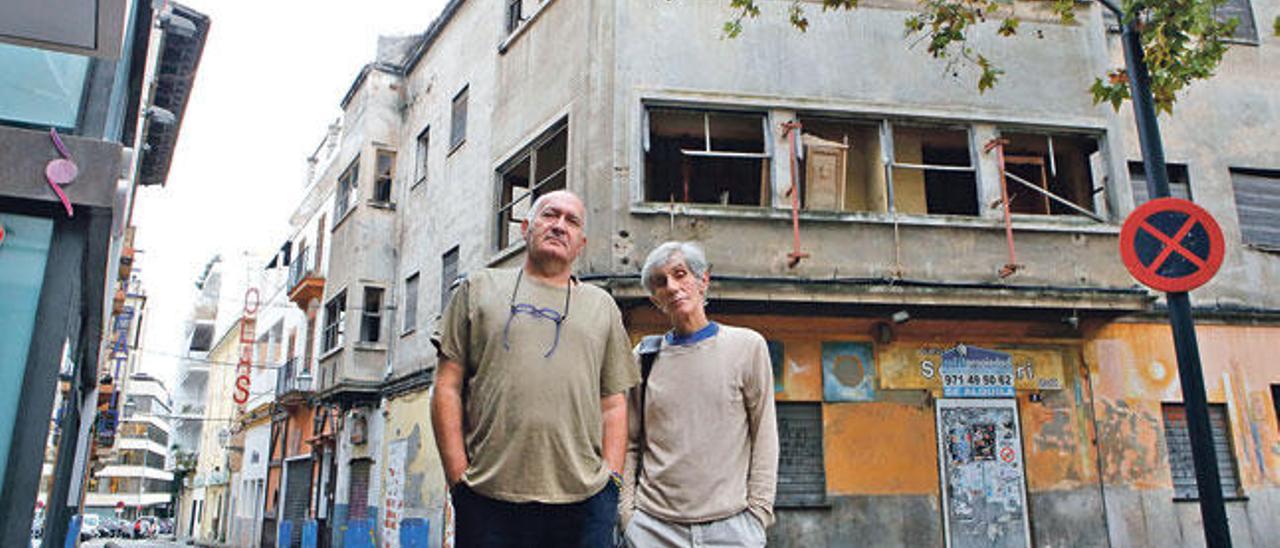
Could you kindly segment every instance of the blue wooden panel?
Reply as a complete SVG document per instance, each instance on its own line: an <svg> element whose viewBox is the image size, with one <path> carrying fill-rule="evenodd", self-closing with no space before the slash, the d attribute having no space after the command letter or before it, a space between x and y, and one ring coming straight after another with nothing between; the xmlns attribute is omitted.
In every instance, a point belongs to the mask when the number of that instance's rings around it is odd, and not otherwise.
<svg viewBox="0 0 1280 548"><path fill-rule="evenodd" d="M409 518L401 521L400 528L400 544L401 548L426 548L428 545L429 533L429 520L418 518Z"/></svg>

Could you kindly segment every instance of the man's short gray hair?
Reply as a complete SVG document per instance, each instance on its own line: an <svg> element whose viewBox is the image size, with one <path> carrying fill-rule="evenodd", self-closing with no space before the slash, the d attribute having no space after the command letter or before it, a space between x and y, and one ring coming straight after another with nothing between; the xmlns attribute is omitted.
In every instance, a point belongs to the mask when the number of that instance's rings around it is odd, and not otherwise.
<svg viewBox="0 0 1280 548"><path fill-rule="evenodd" d="M707 272L709 266L703 250L699 245L693 242L679 241L668 241L655 248L647 257L641 271L641 283L652 295L653 291L653 277L658 269L665 265L677 255L682 257L686 266L691 273L700 278Z"/></svg>
<svg viewBox="0 0 1280 548"><path fill-rule="evenodd" d="M547 201L555 194L559 192L565 193L573 196L581 202L581 198L569 191L565 190L557 190L542 194L535 199L526 212L524 220L532 224L545 206ZM586 219L582 219L584 229L585 229ZM585 212L585 202L584 204L584 214Z"/></svg>

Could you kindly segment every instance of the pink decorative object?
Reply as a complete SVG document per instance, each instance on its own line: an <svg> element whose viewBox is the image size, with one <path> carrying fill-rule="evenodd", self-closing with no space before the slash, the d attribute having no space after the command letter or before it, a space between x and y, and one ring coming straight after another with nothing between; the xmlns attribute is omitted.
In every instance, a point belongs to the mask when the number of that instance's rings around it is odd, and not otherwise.
<svg viewBox="0 0 1280 548"><path fill-rule="evenodd" d="M50 136L56 148L64 158L51 160L47 165L45 172L47 181L64 206L69 218L74 216L73 207L61 187L73 182L78 174L78 167L74 162L56 130L51 127Z"/></svg>

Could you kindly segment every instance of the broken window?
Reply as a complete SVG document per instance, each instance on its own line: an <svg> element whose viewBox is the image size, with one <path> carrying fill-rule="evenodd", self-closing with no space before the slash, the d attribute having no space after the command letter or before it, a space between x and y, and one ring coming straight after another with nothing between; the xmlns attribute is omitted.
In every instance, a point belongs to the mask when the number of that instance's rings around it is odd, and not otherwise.
<svg viewBox="0 0 1280 548"><path fill-rule="evenodd" d="M1271 251L1280 251L1280 171L1239 168L1230 168L1230 174L1243 244L1257 249Z"/></svg>
<svg viewBox="0 0 1280 548"><path fill-rule="evenodd" d="M383 203L389 203L392 199L392 193L394 174L395 153L387 150L378 150L376 156L376 165L373 201Z"/></svg>
<svg viewBox="0 0 1280 548"><path fill-rule="evenodd" d="M803 155L799 158L800 196L801 207L808 210L886 212L888 201L885 190L884 171L879 136L879 124L874 122L854 122L831 119L801 118Z"/></svg>
<svg viewBox="0 0 1280 548"><path fill-rule="evenodd" d="M759 113L662 108L651 108L646 111L647 130L645 134L645 200L653 202L676 202L755 206L769 205L770 161L767 114Z"/></svg>
<svg viewBox="0 0 1280 548"><path fill-rule="evenodd" d="M976 173L967 129L950 127L930 127L893 124L891 128L893 153L890 195L896 211L911 214L941 214L978 216Z"/></svg>
<svg viewBox="0 0 1280 548"><path fill-rule="evenodd" d="M566 189L567 143L567 124L562 122L545 133L499 168L500 200L497 213L497 249L504 249L519 237L521 221L525 219L533 202L542 195L555 190Z"/></svg>
<svg viewBox="0 0 1280 548"><path fill-rule="evenodd" d="M334 214L335 220L335 224L344 217L347 212L351 210L354 205L356 198L360 156L357 156L339 177L335 197L335 209Z"/></svg>
<svg viewBox="0 0 1280 548"><path fill-rule="evenodd" d="M321 348L322 352L327 352L342 345L345 331L346 292L344 290L331 299L325 306L325 315Z"/></svg>
<svg viewBox="0 0 1280 548"><path fill-rule="evenodd" d="M1085 135L1007 132L1000 135L1004 141L1005 181L1012 213L1042 215L1086 215L1100 221L1105 220L1097 214L1105 197L1105 188L1102 184L1101 166L1098 142L1096 138Z"/></svg>

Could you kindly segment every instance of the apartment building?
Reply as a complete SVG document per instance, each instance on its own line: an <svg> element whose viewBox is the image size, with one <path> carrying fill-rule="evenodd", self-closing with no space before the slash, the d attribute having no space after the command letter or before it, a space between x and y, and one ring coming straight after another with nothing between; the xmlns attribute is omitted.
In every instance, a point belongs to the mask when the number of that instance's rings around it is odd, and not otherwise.
<svg viewBox="0 0 1280 548"><path fill-rule="evenodd" d="M454 280L477 268L518 265L524 259L518 224L537 195L563 187L581 195L588 208L588 248L577 264L578 277L612 292L634 338L668 329L638 281L647 251L669 239L701 242L713 264L710 314L716 321L755 328L771 343L782 448L776 524L769 532L771 546L841 546L870 539L889 545L970 545L980 538L1010 546L1102 544L1149 546L1194 543L1200 538L1182 398L1161 294L1137 286L1118 259L1119 224L1146 196L1132 112L1094 104L1087 85L1121 62L1117 35L1097 4L1079 4L1076 24L1062 25L1028 5L1020 39L974 38L1010 70L998 87L979 95L963 69L956 73L901 40L902 21L915 4L877 1L854 12L817 15L806 33L788 26L785 1L769 1L738 39L721 37L727 2L672 3L655 0L456 0L414 41L387 40L341 101L343 112L302 218L332 210L329 230L301 230L293 243L323 239L330 255L322 272L289 286L309 292L305 308L320 328L315 397L325 411L311 429L330 460L309 475L331 474L308 508L317 536L338 545L406 538L428 530L432 546L448 536L448 510L429 424L428 398L435 353L428 340ZM1280 148L1267 136L1280 126L1280 99L1272 93L1280 41L1252 23L1277 9L1274 0L1233 0L1231 13L1248 15L1213 81L1197 83L1161 121L1175 190L1213 213L1226 232L1227 260L1217 278L1192 294L1232 534L1239 545L1264 544L1280 531L1273 509L1280 491L1277 416L1280 369L1265 361L1280 339L1280 300L1268 290L1278 275ZM966 398L942 379L959 355L999 356L1012 381L986 398Z"/></svg>

